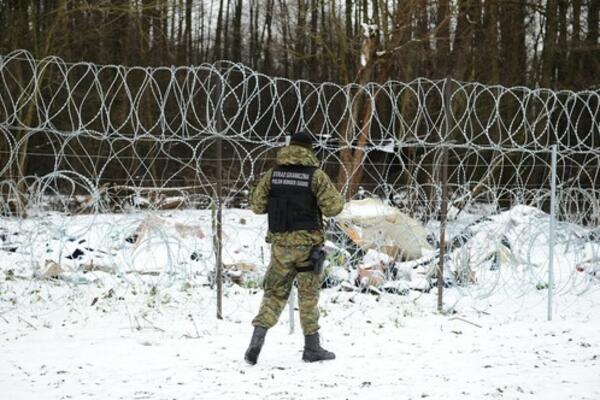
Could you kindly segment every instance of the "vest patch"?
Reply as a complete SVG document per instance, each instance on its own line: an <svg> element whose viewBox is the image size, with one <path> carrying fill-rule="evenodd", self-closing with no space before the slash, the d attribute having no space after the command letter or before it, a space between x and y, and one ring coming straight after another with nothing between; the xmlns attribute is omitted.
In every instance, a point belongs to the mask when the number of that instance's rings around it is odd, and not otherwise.
<svg viewBox="0 0 600 400"><path fill-rule="evenodd" d="M311 174L300 172L295 172L274 170L272 174L272 184L277 185L295 186L308 188L310 185Z"/></svg>
<svg viewBox="0 0 600 400"><path fill-rule="evenodd" d="M321 219L316 197L312 192L311 187L312 177L317 168L297 165L278 166L273 170L267 208L268 214L269 230L274 233L287 232L302 230L307 230L311 231L321 229Z"/></svg>

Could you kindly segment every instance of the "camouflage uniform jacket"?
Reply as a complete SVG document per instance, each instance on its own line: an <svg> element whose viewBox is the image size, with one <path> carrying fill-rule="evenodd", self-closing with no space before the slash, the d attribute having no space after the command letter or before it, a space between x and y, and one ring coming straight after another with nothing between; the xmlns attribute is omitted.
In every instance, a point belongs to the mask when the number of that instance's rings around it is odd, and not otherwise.
<svg viewBox="0 0 600 400"><path fill-rule="evenodd" d="M301 146L291 145L281 149L277 155L277 165L298 165L316 167L311 184L311 190L315 195L322 214L327 217L335 216L342 211L344 204L344 199L335 187L326 173L318 167L318 161L312 151ZM311 231L301 230L292 232L274 233L268 232L266 242L283 246L316 245L324 242L324 230ZM253 212L257 214L265 214L267 210L267 203L270 190L271 179L273 168L263 175L252 189L250 196L250 205Z"/></svg>

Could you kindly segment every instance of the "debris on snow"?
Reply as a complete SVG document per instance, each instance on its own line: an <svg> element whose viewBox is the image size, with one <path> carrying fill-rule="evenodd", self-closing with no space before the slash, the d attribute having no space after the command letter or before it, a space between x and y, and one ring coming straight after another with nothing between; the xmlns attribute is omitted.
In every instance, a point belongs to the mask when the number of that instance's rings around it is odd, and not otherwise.
<svg viewBox="0 0 600 400"><path fill-rule="evenodd" d="M372 286L377 287L381 286L385 281L384 267L381 265L374 264L376 265L364 266L359 266L358 270L358 274L356 280L357 285L363 287Z"/></svg>
<svg viewBox="0 0 600 400"><path fill-rule="evenodd" d="M347 203L341 214L337 216L336 220L343 231L363 250L374 249L382 252L395 259L413 260L422 257L424 251L432 250L431 246L427 241L427 231L419 222L400 211L396 208L385 204L379 199L370 198L362 200L354 200Z"/></svg>
<svg viewBox="0 0 600 400"><path fill-rule="evenodd" d="M164 218L159 217L152 214L148 214L132 235L129 236L126 240L133 243L137 248L154 230L164 235L175 234L181 238L194 237L198 239L202 239L206 236L200 226L189 225L177 222L172 222Z"/></svg>
<svg viewBox="0 0 600 400"><path fill-rule="evenodd" d="M224 273L230 280L236 284L241 286L245 286L248 282L248 275L255 272L257 268L255 264L250 263L246 263L240 262L241 263L227 264L223 264Z"/></svg>
<svg viewBox="0 0 600 400"><path fill-rule="evenodd" d="M40 271L40 277L44 279L58 279L64 271L62 267L57 263L51 260L46 260L43 266Z"/></svg>

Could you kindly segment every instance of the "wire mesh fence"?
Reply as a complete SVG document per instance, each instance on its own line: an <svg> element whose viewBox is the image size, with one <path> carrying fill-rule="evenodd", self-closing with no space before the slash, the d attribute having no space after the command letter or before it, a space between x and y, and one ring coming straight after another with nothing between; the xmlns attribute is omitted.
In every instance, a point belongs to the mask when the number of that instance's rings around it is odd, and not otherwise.
<svg viewBox="0 0 600 400"><path fill-rule="evenodd" d="M521 299L546 293L548 285L551 183L551 146L557 146L556 241L554 248L555 294L584 295L600 284L600 91L578 92L492 86L449 79L340 85L269 77L238 64L225 62L195 66L150 68L66 62L56 56L37 60L24 50L0 56L0 213L0 260L6 279L29 282L4 300L6 306L39 280L50 278L72 285L93 283L93 277L112 280L122 287L162 288L189 282L214 289L224 282L225 303L230 290L256 292L269 259L266 219L247 210L248 195L252 182L274 164L287 133L306 129L318 140L314 150L322 166L350 202L342 215L327 222L328 261L323 285L331 288L326 301L338 301L339 295L356 302L367 296L389 297L393 301L429 299L438 283L447 288L445 302L447 309L464 299L519 304ZM217 310L212 291L201 291L202 305ZM446 267L442 278L437 271L441 259Z"/></svg>

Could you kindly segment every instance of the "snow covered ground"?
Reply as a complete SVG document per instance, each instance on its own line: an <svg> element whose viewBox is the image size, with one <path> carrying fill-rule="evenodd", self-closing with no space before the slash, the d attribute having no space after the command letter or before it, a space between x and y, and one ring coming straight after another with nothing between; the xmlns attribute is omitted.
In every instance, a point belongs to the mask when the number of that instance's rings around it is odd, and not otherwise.
<svg viewBox="0 0 600 400"><path fill-rule="evenodd" d="M287 310L278 324L269 333L257 366L248 366L241 360L251 333L250 321L260 301L260 293L228 288L224 302L224 320L216 320L214 301L208 301L207 288L194 286L150 293L134 293L122 286L111 292L102 287L73 288L63 283L50 284L30 284L32 299L17 309L4 311L0 319L0 386L3 399L306 399L483 399L600 399L600 298L559 298L554 321L546 322L543 299L535 296L523 301L532 308L513 311L510 307L460 304L455 314L441 315L434 312L435 294L424 294L420 298L384 296L380 298L370 295L324 290L322 328L324 346L337 354L336 361L311 364L301 362L302 336L298 331L290 335Z"/></svg>
<svg viewBox="0 0 600 400"><path fill-rule="evenodd" d="M25 220L2 219L0 231L0 399L356 399L600 399L600 283L596 274L600 251L595 231L565 224L558 233L555 264L557 280L553 322L546 321L547 267L547 215L524 207L484 219L465 213L448 227L450 240L469 230L468 240L451 254L447 264L454 269L468 261L477 277L474 283L445 289L443 314L436 313L436 293L411 290L405 295L341 290L341 286L321 291L323 345L337 354L337 361L307 365L300 360L303 343L297 311L292 335L286 309L277 326L270 331L258 364L250 368L242 360L252 329L250 324L262 296L261 290L229 284L224 287L223 320L216 319L216 293L210 286L213 264L210 211L196 211L65 217L54 213L43 213ZM265 220L241 209L225 212L224 264L256 264L255 275L260 276L269 257L264 239ZM57 279L42 279L43 273L54 264ZM425 227L433 233L438 229L435 222Z"/></svg>

